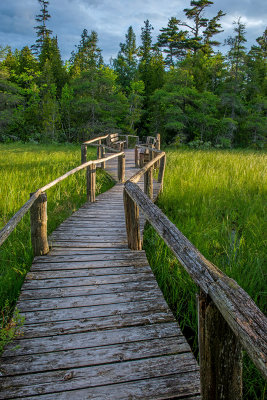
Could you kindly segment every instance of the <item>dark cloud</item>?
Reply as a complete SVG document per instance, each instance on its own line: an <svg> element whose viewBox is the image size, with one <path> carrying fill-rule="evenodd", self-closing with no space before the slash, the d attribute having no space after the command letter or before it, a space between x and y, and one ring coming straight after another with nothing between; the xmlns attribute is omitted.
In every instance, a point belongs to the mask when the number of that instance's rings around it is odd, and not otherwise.
<svg viewBox="0 0 267 400"><path fill-rule="evenodd" d="M139 40L141 30L144 20L149 19L154 28L153 35L155 39L161 27L166 26L170 17L175 16L184 21L183 8L190 6L190 1L179 0L165 3L160 0L134 0L85 0L50 0L49 9L51 16L49 27L58 38L63 58L68 59L75 45L79 42L81 33L84 28L97 31L99 35L99 44L103 51L104 56L107 62L111 56L115 56L119 48L119 43L124 41L125 35L129 26L132 25ZM21 48L25 45L32 45L35 40L35 16L39 10L39 4L37 0L15 0L5 1L1 0L0 7L0 44L9 45L13 48ZM222 40L231 34L233 30L232 21L240 17L247 27L248 47L254 43L256 38L266 29L264 23L267 19L266 9L264 0L223 0L217 0L206 12L207 17L212 17L220 9L227 13L222 22L225 32L219 36Z"/></svg>

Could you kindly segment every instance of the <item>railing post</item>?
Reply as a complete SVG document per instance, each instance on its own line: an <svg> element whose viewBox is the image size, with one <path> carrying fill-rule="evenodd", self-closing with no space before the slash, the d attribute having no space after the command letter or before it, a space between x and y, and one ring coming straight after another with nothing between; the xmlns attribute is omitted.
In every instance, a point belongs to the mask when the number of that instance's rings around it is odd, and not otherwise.
<svg viewBox="0 0 267 400"><path fill-rule="evenodd" d="M101 147L101 158L105 158L105 148L103 147ZM105 169L105 162L102 162L101 164L101 168L104 169Z"/></svg>
<svg viewBox="0 0 267 400"><path fill-rule="evenodd" d="M144 152L140 151L139 157L141 158L139 158L140 162L139 160L140 164L140 168L143 168L144 164L144 160L145 156Z"/></svg>
<svg viewBox="0 0 267 400"><path fill-rule="evenodd" d="M156 137L156 142L155 146L157 150L160 150L161 143L160 142L160 134L157 134Z"/></svg>
<svg viewBox="0 0 267 400"><path fill-rule="evenodd" d="M49 251L49 247L47 237L47 196L45 192L42 192L33 204L30 210L31 232L31 239L34 256L46 255ZM35 193L31 193L30 196L31 196Z"/></svg>
<svg viewBox="0 0 267 400"><path fill-rule="evenodd" d="M138 168L139 167L138 154L138 148L139 147L135 146L135 167Z"/></svg>
<svg viewBox="0 0 267 400"><path fill-rule="evenodd" d="M91 202L95 202L95 198L96 180L96 167L94 164L90 164L87 168L87 201Z"/></svg>
<svg viewBox="0 0 267 400"><path fill-rule="evenodd" d="M202 400L225 400L229 399L242 400L242 352L240 342L232 331L220 312L209 297L202 291L198 297L198 322L199 338L201 390Z"/></svg>
<svg viewBox="0 0 267 400"><path fill-rule="evenodd" d="M97 159L100 159L101 157L101 140L102 139L98 140L97 155Z"/></svg>
<svg viewBox="0 0 267 400"><path fill-rule="evenodd" d="M153 199L153 167L151 167L145 172L144 177L144 193L151 199Z"/></svg>
<svg viewBox="0 0 267 400"><path fill-rule="evenodd" d="M162 193L163 187L164 175L165 171L166 161L166 155L165 155L160 159L160 163L158 177L158 183L162 184L161 185L161 189L160 190Z"/></svg>
<svg viewBox="0 0 267 400"><path fill-rule="evenodd" d="M139 209L136 204L131 198L128 194L124 188L124 204L125 214L126 226L128 242L128 247L133 250L141 250L142 248L141 238L140 234L139 213Z"/></svg>
<svg viewBox="0 0 267 400"><path fill-rule="evenodd" d="M81 164L85 163L87 160L87 146L86 144L82 144L81 147Z"/></svg>
<svg viewBox="0 0 267 400"><path fill-rule="evenodd" d="M122 183L125 179L125 154L124 154L118 157L118 181Z"/></svg>
<svg viewBox="0 0 267 400"><path fill-rule="evenodd" d="M128 149L129 145L129 138L127 134L126 136L126 149Z"/></svg>

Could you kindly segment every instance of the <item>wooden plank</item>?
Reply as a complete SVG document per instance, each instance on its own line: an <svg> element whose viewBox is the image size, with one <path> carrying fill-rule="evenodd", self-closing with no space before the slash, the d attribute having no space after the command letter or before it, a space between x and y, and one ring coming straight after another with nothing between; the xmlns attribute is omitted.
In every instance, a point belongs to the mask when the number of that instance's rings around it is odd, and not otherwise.
<svg viewBox="0 0 267 400"><path fill-rule="evenodd" d="M109 284L94 286L96 285L86 286L81 286L57 288L44 288L35 290L23 289L20 295L20 300L40 299L44 299L60 297L67 297L96 294L107 293L119 293L127 291L135 291L133 290L146 291L154 288L158 290L157 284L151 276L151 280L146 281L142 281L122 283Z"/></svg>
<svg viewBox="0 0 267 400"><path fill-rule="evenodd" d="M131 314L146 311L152 313L156 311L167 311L168 307L165 301L161 298L157 298L156 300L150 301L137 301L130 303L128 302L124 303L110 304L88 307L78 307L70 309L65 309L49 310L28 312L25 320L26 324L35 323L44 323L56 321L60 321L77 320L98 317L104 317L114 315L118 316L120 315Z"/></svg>
<svg viewBox="0 0 267 400"><path fill-rule="evenodd" d="M164 355L175 354L190 352L189 346L182 336L166 338L164 340L158 339L145 340L140 342L134 342L91 348L88 342L88 348L60 351L55 355L55 353L49 353L37 354L28 356L24 355L16 357L4 357L4 371L5 376L14 375L18 375L25 371L29 374L48 370L57 370L63 368L73 368L82 367L133 360Z"/></svg>
<svg viewBox="0 0 267 400"><path fill-rule="evenodd" d="M85 295L60 298L39 299L35 300L36 299L26 300L22 299L18 301L17 306L20 312L34 311L45 310L50 310L70 308L77 307L89 307L99 305L110 304L114 304L122 302L131 302L143 300L147 301L148 300L152 301L162 295L159 289L154 289L146 292L140 291L117 293L109 293ZM47 281L43 283L44 286ZM70 283L68 280L68 286Z"/></svg>
<svg viewBox="0 0 267 400"><path fill-rule="evenodd" d="M119 315L110 315L102 317L96 317L90 318L90 315L86 318L76 320L60 321L27 324L27 322L22 329L22 337L25 339L52 336L56 336L68 334L75 334L85 332L89 332L110 329L145 325L159 323L174 322L174 317L170 311L154 311L151 315L151 311L141 311L141 312ZM63 336L62 340L64 340Z"/></svg>
<svg viewBox="0 0 267 400"><path fill-rule="evenodd" d="M27 339L22 338L15 341L16 344L19 344L19 347L14 349L14 344L8 345L2 357L41 353L45 353L82 348L87 348L89 343L91 347L103 346L103 342L107 347L107 345L123 343L175 336L176 337L182 333L178 328L177 323L171 322L167 323L163 323L150 325L129 327L117 329L100 330L97 335L93 332L87 332L72 334L67 334L63 336L52 336L39 338Z"/></svg>
<svg viewBox="0 0 267 400"><path fill-rule="evenodd" d="M93 269L95 268L68 270L70 269L64 270L64 269L49 271L41 271L35 272L33 271L27 274L26 281L37 280L56 279L61 278L75 278L82 277L101 276L125 274L147 273L151 275L151 278L155 278L149 266L142 267L138 267L137 270L135 266L131 266L123 267L118 266L116 267L103 268L99 268Z"/></svg>
<svg viewBox="0 0 267 400"><path fill-rule="evenodd" d="M94 268L104 268L121 266L133 266L137 268L137 273L139 267L145 267L148 263L146 259L141 258L133 263L133 260L127 260L129 259L121 260L97 260L81 261L77 261L71 262L73 261L59 262L54 262L38 263L33 265L31 269L32 272L37 271L44 271L67 270L85 269Z"/></svg>
<svg viewBox="0 0 267 400"><path fill-rule="evenodd" d="M128 361L98 366L76 368L73 370L60 370L41 373L27 374L20 376L15 376L11 377L12 385L10 388L11 381L7 380L3 382L2 389L0 396L1 399L6 399L11 396L22 396L37 395L47 393L65 391L117 383L126 382L175 374L183 374L189 372L196 372L195 379L198 375L195 361L190 353L186 353L139 360ZM191 384L192 377L189 375Z"/></svg>
<svg viewBox="0 0 267 400"><path fill-rule="evenodd" d="M95 285L107 284L114 283L124 282L145 281L151 279L151 275L146 273L141 273L139 274L135 274L113 275L101 276L83 277L79 277L70 279L68 278L48 279L44 281L42 280L29 280L25 281L24 285L24 289L50 288L74 286Z"/></svg>
<svg viewBox="0 0 267 400"><path fill-rule="evenodd" d="M185 375L181 374L176 374L142 380L143 379L132 382L93 387L77 390L60 392L56 393L56 400L71 400L75 399L84 400L115 400L123 400L127 399L146 400L180 399L191 400L201 400L201 397L198 395L199 391L199 381L198 374L194 372L190 372ZM46 400L55 400L55 394L39 394L37 399ZM27 400L35 400L37 397L27 397Z"/></svg>
<svg viewBox="0 0 267 400"><path fill-rule="evenodd" d="M140 260L146 260L145 255L144 253L140 252L136 252L136 256L131 252L127 254L121 253L116 255L110 254L96 254L90 255L89 251L88 254L80 255L69 255L63 256L65 255L49 256L35 257L34 260L35 263L43 263L48 262L52 263L78 261L78 262L85 261L90 261L121 260L129 260L131 264L133 259Z"/></svg>

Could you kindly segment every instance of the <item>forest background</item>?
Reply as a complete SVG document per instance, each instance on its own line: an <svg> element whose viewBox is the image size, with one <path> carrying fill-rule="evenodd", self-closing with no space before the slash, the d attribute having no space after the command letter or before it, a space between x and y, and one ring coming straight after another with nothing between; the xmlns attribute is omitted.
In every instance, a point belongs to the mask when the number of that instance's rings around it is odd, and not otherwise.
<svg viewBox="0 0 267 400"><path fill-rule="evenodd" d="M108 66L104 63L98 43L98 34L94 31L89 33L85 28L82 32L80 42L72 53L70 60L63 62L58 45L58 41L46 24L51 17L48 10L49 1L39 0L40 12L36 17L36 43L30 48L26 46L20 50L13 50L8 46L0 46L0 141L5 142L18 140L25 142L79 142L92 136L116 131L143 136L161 133L164 143L187 144L192 147L213 147L221 148L244 147L263 148L266 144L267 79L266 74L267 29L250 49L246 49L246 28L240 19L233 21L233 34L224 41L224 53L218 50L222 44L216 40L216 35L222 32L221 19L226 15L221 9L210 19L205 17L205 10L214 3L208 0L191 1L189 8L184 9L186 23L171 16L167 26L160 30L156 44L152 39L153 28L147 19L141 30L141 46L136 46L136 35L130 25L116 58L112 59Z"/></svg>

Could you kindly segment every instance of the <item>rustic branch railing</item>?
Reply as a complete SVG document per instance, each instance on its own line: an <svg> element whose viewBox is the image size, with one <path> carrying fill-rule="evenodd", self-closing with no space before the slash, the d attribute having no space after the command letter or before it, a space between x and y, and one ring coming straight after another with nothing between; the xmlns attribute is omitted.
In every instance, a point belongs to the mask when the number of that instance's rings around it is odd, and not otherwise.
<svg viewBox="0 0 267 400"><path fill-rule="evenodd" d="M13 231L24 216L31 208L31 234L34 256L46 254L50 251L49 250L47 239L47 199L45 191L49 189L70 176L81 170L87 168L86 180L87 182L87 200L93 202L95 201L96 179L96 165L100 163L102 165L111 159L118 158L118 181L123 182L125 178L125 155L123 151L115 154L95 160L91 160L83 163L79 166L69 171L60 177L39 189L35 192L30 194L30 198L8 222L0 232L0 247ZM103 137L94 139L92 140L95 141L103 139Z"/></svg>
<svg viewBox="0 0 267 400"><path fill-rule="evenodd" d="M125 183L124 194L124 199L128 245L129 249L138 250L142 249L139 220L139 209L141 209L147 219L174 254L200 289L198 300L199 332L200 367L202 394L202 400L242 399L242 349L244 349L265 378L267 380L267 319L246 292L233 280L228 277L214 265L205 258L151 200L151 172L145 179L145 194L140 188L137 183L143 175L148 173L155 164L160 161L158 180L162 185L166 161L166 153L160 153ZM138 151L136 147L136 164L138 164Z"/></svg>

